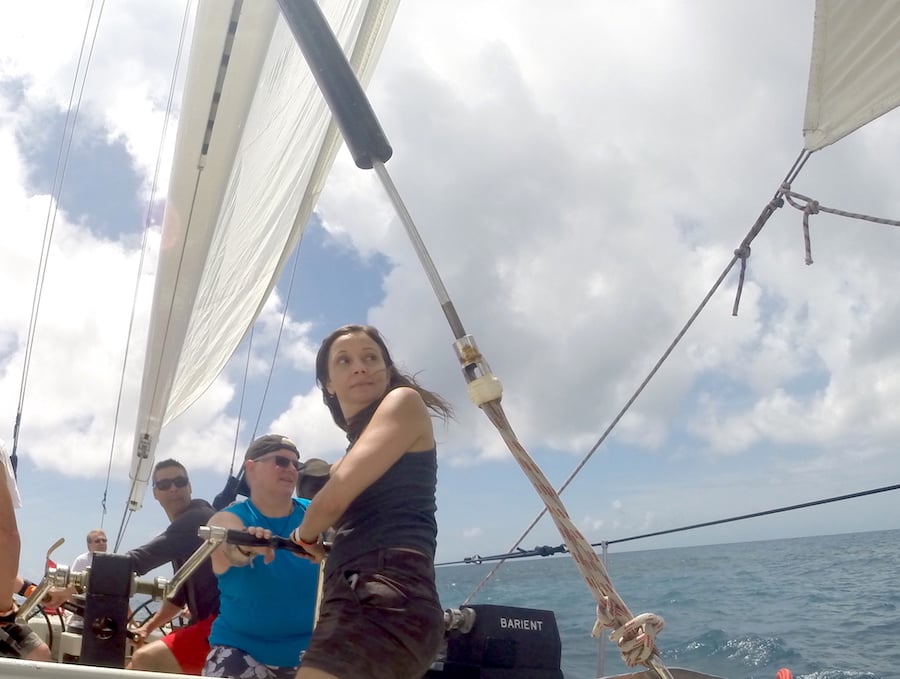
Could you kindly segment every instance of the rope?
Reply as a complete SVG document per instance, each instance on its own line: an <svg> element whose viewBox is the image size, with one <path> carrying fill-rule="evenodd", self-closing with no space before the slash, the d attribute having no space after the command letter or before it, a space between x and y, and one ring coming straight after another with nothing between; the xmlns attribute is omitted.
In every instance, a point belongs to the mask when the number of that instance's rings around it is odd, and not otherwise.
<svg viewBox="0 0 900 679"><path fill-rule="evenodd" d="M545 503L544 508L509 551L513 553L544 514L549 512L590 589L598 600L598 619L593 631L595 637L603 627L614 627L610 636L619 646L626 663L632 666L640 662L657 669L649 661L655 657L655 638L663 624L662 618L647 613L633 618L613 589L602 563L591 548L585 554L579 545L577 553L572 544L584 539L571 523L557 495L539 469L516 440L510 429L504 433L505 416L492 415L487 405L481 406L504 436L508 446ZM821 211L900 227L900 222L822 207L817 202L790 191L790 183L804 166L810 154L803 150L795 161L784 182L764 208L712 288L642 383L588 454L560 488L561 493L611 432L668 357L738 260L742 263L732 312L736 317L739 304L752 242L772 215L787 200L794 206L804 210L804 231L807 244L807 263L811 263L809 252L808 215ZM503 563L504 558L489 572L469 597L466 603L472 599L491 578ZM806 205L798 206L792 198L806 199ZM602 578L592 583L595 573L600 573ZM499 410L499 399L495 405Z"/></svg>
<svg viewBox="0 0 900 679"><path fill-rule="evenodd" d="M239 404L236 421L235 434L233 442L233 448L229 471L229 477L233 476L234 472L234 465L236 458L240 432L240 428L242 417L247 384L249 376L250 365L252 354L252 346L255 333L255 326L251 326L248 340L247 351L241 388Z"/></svg>
<svg viewBox="0 0 900 679"><path fill-rule="evenodd" d="M300 243L298 242L293 255L293 264L288 285L288 290L284 303L282 316L263 393L260 400L256 421L251 436L251 440L256 438L273 374L286 321L299 262ZM240 403L235 430L235 434L228 478L240 480L243 476L243 468L235 475L234 468L237 452L244 401L249 372L255 326L251 326L241 392ZM226 490L228 486L229 480L226 484Z"/></svg>
<svg viewBox="0 0 900 679"><path fill-rule="evenodd" d="M892 485L816 500L726 518L699 523L612 540L608 540L601 543L596 543L598 546L602 544L608 545L621 543L701 528L766 516L818 506L893 491L900 490L900 483Z"/></svg>
<svg viewBox="0 0 900 679"><path fill-rule="evenodd" d="M216 112L224 81L228 72L228 57L231 53L234 37L240 16L241 3L237 2L232 8L231 20L223 49L223 56L213 89L208 113L206 132L194 172L193 184L189 206L184 210L180 234L182 245L180 252L172 256L174 275L173 285L176 290L181 284L181 276L186 265L186 248L184 244L189 240L194 221L201 181L206 167L209 139L216 125ZM155 452L155 447L158 441L144 430L152 429L150 420L145 421L136 421L135 432L143 432L135 443L140 455L140 446L146 446L144 459L150 460ZM173 319L176 314L175 309L170 307L165 318L160 320L157 329L160 333L161 346L167 346L171 332L175 331ZM159 368L162 357L157 355L151 369L157 373L148 397L150 403L156 403L161 388L164 393L166 388L160 381ZM136 476L132 478L126 502L126 515L130 509L130 497L140 482ZM119 531L119 540L123 534L126 522L124 516ZM145 362L151 359L145 356Z"/></svg>
<svg viewBox="0 0 900 679"><path fill-rule="evenodd" d="M596 552L571 520L559 496L549 483L546 477L517 439L497 398L480 406L501 435L508 448L540 496L565 543L580 573L597 603L597 620L592 630L592 636L598 637L604 628L612 628L610 639L618 645L624 661L629 668L641 663L655 670L659 677L672 677L661 663L655 641L665 622L660 616L650 613L634 616L614 588L604 565Z"/></svg>
<svg viewBox="0 0 900 679"><path fill-rule="evenodd" d="M517 551L501 554L487 556L483 556L478 554L455 561L436 563L435 567L463 564L481 564L490 561L505 560L521 558L553 556L552 555L563 553L568 553L567 548L563 545L552 546L548 545L540 545L531 550L518 549Z"/></svg>
<svg viewBox="0 0 900 679"><path fill-rule="evenodd" d="M780 193L776 192L735 252L735 256L727 265L695 310L632 395L610 423L588 452L570 474L557 492L561 494L570 484L604 442L666 361L724 281L738 259L742 264L733 315L736 315L746 268L746 261L750 253L750 244L762 228L775 209L780 207ZM548 510L544 506L508 551L512 553L518 548ZM464 605L470 602L496 573L506 560L500 560L485 576L465 601ZM795 178L809 157L806 151L800 153L787 173L785 182Z"/></svg>
<svg viewBox="0 0 900 679"><path fill-rule="evenodd" d="M735 295L735 299L731 315L737 317L745 277L747 262L751 253L751 243L760 232L774 212L784 204L784 187L790 185L805 165L812 153L803 149L794 162L781 185L767 205L763 209L756 221L738 247L734 252L735 257L741 261L741 268Z"/></svg>
<svg viewBox="0 0 900 679"><path fill-rule="evenodd" d="M900 483L887 486L870 489L771 509L672 528L615 539L590 544L594 547L607 547L611 545L719 525L741 521L833 503L856 499L882 493L900 490ZM458 561L439 563L435 566L445 566L463 564L480 564L486 561L495 561L499 559L510 559L522 557L546 556L568 552L564 545L552 546L544 545L529 551L521 550L517 552L483 557L477 554Z"/></svg>
<svg viewBox="0 0 900 679"><path fill-rule="evenodd" d="M288 291L284 303L282 316L278 331L269 371L260 404L255 425L251 436L251 440L256 438L263 412L265 402L274 372L274 369L286 321L295 279L298 267L300 248L299 241L294 250L293 259L293 264L288 285Z"/></svg>
<svg viewBox="0 0 900 679"><path fill-rule="evenodd" d="M651 614L634 617L615 591L600 558L570 519L559 496L517 438L500 404L502 388L478 350L473 338L465 333L462 324L412 219L383 164L376 161L373 166L396 210L430 281L456 339L454 346L460 361L471 399L482 409L498 431L516 460L540 496L556 525L584 580L597 603L597 621L591 633L596 637L604 627L614 628L611 637L618 645L628 667L641 663L652 669L660 679L673 679L661 662L655 640L664 623L661 617Z"/></svg>
<svg viewBox="0 0 900 679"><path fill-rule="evenodd" d="M813 262L811 254L811 247L809 229L809 216L822 212L853 219L871 222L877 224L900 227L900 221L894 220L822 206L818 201L796 192L792 191L790 182L786 181L782 186L780 192L791 206L803 212L803 231L805 251L805 263L810 266Z"/></svg>
<svg viewBox="0 0 900 679"><path fill-rule="evenodd" d="M501 388L475 346L472 338L464 334L462 324L408 211L382 163L376 162L373 166L395 207L457 339L456 347L469 388L470 397L485 413L500 433L510 451L533 485L546 506L510 551L515 550L545 512L549 512L583 578L597 601L597 621L592 632L595 637L606 627L613 628L610 638L618 644L624 660L629 667L641 663L653 669L659 677L671 677L660 661L654 640L664 624L660 617L653 614L633 616L614 589L602 561L571 521L559 496L516 437L500 404ZM589 458L618 422L671 352L737 261L741 260L741 268L732 315L737 314L752 242L775 211L795 195L788 196L790 184L808 160L810 153L804 149L794 162L785 180L765 207L735 252L734 256L701 304L633 396L587 456ZM807 259L809 264L808 216L824 209L816 203L807 199L804 217L804 231L807 242ZM475 596L501 565L502 560L482 581L467 601ZM559 490L564 489L585 464L587 457ZM828 210L833 213L861 218L865 215ZM900 226L898 222L869 218L873 221Z"/></svg>

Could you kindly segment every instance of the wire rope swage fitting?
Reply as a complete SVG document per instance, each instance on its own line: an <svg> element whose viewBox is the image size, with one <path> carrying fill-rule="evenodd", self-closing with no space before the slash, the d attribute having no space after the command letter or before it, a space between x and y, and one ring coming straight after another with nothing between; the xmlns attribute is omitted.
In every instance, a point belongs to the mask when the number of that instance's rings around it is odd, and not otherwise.
<svg viewBox="0 0 900 679"><path fill-rule="evenodd" d="M472 335L465 335L454 342L454 348L459 359L466 382L470 399L476 406L481 407L488 403L499 402L502 398L503 389L500 380L492 374L490 367L480 352Z"/></svg>

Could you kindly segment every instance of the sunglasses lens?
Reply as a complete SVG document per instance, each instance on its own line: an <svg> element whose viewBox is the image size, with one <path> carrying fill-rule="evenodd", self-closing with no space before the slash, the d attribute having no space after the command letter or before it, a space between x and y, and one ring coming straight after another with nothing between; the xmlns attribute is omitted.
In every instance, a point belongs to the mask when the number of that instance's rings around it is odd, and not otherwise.
<svg viewBox="0 0 900 679"><path fill-rule="evenodd" d="M166 491L170 489L174 483L176 488L183 488L187 486L189 482L187 478L183 476L180 476L173 479L164 479L160 480L155 483L155 488L162 491Z"/></svg>
<svg viewBox="0 0 900 679"><path fill-rule="evenodd" d="M299 467L299 462L290 458L282 456L275 456L274 461L277 466L283 468L292 468L298 471Z"/></svg>
<svg viewBox="0 0 900 679"><path fill-rule="evenodd" d="M279 455L267 455L255 459L254 462L261 463L266 463L271 462L277 467L283 469L292 469L298 472L301 467L300 461L287 456Z"/></svg>

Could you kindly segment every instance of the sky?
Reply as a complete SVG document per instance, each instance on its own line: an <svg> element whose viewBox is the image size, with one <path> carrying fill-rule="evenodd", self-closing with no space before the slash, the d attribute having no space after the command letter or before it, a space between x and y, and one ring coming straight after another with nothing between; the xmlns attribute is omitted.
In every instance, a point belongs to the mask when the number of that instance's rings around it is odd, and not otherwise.
<svg viewBox="0 0 900 679"><path fill-rule="evenodd" d="M368 92L395 153L387 165L467 329L504 385L503 405L521 441L554 485L560 485L598 441L714 283L800 152L812 30L812 1L659 0L547 3L519 0L402 2ZM23 572L38 575L46 549L59 536L67 539L54 558L65 564L82 551L85 532L100 525L115 536L125 507L140 363L178 108L166 107L185 4L174 0L135 0L105 6L83 88L74 80L91 3L80 0L34 0L9 9L0 28L0 365L0 436L11 445L41 250L48 220L54 224L24 398L19 443ZM591 542L616 539L890 485L899 479L900 395L900 302L895 294L898 230L819 213L811 219L813 265L804 264L802 215L787 207L777 211L753 244L737 316L732 315L738 270L733 269L690 331L562 496L573 520ZM336 326L363 321L381 328L398 363L453 403L455 419L435 425L439 451L439 562L508 551L541 508L539 499L486 419L467 399L446 320L375 174L357 169L343 147L300 245L293 289L287 271L257 324L249 358L246 343L199 402L165 430L156 457L176 457L189 468L195 496L213 498L254 433L279 432L295 438L305 456L337 460L346 444L321 402L312 371L317 344ZM899 219L896 168L900 118L895 111L812 157L793 187L829 207ZM899 528L896 493L614 546L639 549ZM166 526L165 515L149 495L124 534L122 549L139 545ZM61 189L51 193L54 181L72 91L83 91ZM524 548L562 542L546 518L521 542ZM284 333L273 365L275 338L283 323Z"/></svg>

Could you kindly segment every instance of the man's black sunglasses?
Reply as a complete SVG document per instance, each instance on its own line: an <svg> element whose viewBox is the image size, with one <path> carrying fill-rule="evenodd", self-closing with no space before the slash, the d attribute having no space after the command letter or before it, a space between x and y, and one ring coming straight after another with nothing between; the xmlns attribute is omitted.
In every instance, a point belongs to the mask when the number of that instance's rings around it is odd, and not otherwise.
<svg viewBox="0 0 900 679"><path fill-rule="evenodd" d="M285 456L280 455L268 456L268 455L256 459L255 462L260 462L273 461L276 466L284 469L291 468L298 472L302 466L299 460Z"/></svg>
<svg viewBox="0 0 900 679"><path fill-rule="evenodd" d="M154 482L154 488L163 491L169 490L173 484L177 488L183 488L187 486L189 482L188 478L184 476L177 476L179 477L161 479Z"/></svg>

